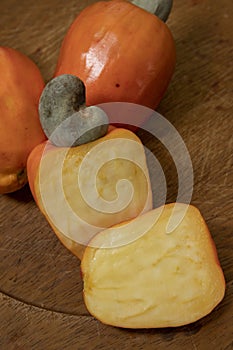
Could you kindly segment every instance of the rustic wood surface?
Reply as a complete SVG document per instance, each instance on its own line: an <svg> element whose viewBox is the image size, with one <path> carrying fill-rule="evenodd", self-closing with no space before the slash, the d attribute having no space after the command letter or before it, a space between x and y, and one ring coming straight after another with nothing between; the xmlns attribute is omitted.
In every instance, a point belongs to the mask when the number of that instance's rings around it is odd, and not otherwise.
<svg viewBox="0 0 233 350"><path fill-rule="evenodd" d="M174 0L173 10L168 22L175 38L177 50L177 64L175 73L166 95L158 109L177 129L186 143L193 163L195 182L192 203L198 206L206 220L216 244L221 264L223 268L227 284L226 295L222 303L208 316L193 324L175 329L133 330L119 329L103 325L88 314L82 299L82 284L79 269L79 261L61 245L34 203L28 186L13 194L0 196L0 350L55 349L179 349L205 349L228 350L233 349L233 237L232 233L233 223L232 215L233 209L233 135L233 84L233 38L233 4L232 0ZM31 0L0 0L0 45L16 48L31 57L38 65L46 81L50 79L54 71L60 45L65 32L80 10L94 1L76 0L42 0L38 2ZM168 201L174 200L176 193L175 169L168 155L150 135L141 132L142 139L161 161L168 181Z"/></svg>

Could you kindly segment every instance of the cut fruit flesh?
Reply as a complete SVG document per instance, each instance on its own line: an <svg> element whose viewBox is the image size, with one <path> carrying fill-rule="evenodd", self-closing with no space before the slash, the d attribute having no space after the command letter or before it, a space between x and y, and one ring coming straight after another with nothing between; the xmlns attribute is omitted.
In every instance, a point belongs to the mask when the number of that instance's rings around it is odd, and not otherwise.
<svg viewBox="0 0 233 350"><path fill-rule="evenodd" d="M161 208L153 210L127 223L118 225L97 234L86 249L83 258L81 266L84 284L84 298L87 308L91 314L104 323L109 325L127 328L152 328L181 326L196 321L211 312L224 296L225 290L225 282L223 273L218 260L215 246L204 220L199 211L195 207L176 203L177 214L184 214L183 219L171 233L167 233L167 226L174 209L174 204L165 205L161 213ZM127 244L130 234L140 231L142 227L141 236L136 234L132 242ZM147 223L148 230L145 229Z"/></svg>
<svg viewBox="0 0 233 350"><path fill-rule="evenodd" d="M83 250L93 236L104 229L120 222L136 217L152 208L152 195L144 148L139 139L134 133L124 129L114 129L105 136L93 142L69 149L50 146L42 158L34 186L37 203L49 222L53 229L64 245L81 259ZM132 188L132 196L129 192Z"/></svg>

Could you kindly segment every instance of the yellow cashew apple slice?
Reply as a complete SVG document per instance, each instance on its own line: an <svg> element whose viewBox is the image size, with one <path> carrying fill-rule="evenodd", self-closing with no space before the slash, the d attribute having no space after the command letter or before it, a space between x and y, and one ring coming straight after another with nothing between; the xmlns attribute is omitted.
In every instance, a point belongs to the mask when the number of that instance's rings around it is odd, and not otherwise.
<svg viewBox="0 0 233 350"><path fill-rule="evenodd" d="M132 131L116 128L103 137L91 142L78 146L69 148L52 146L49 142L40 145L33 150L29 157L27 167L30 187L34 197L40 209L63 244L77 256L81 259L84 248L95 234L113 225L135 217L151 209L152 205L152 194L144 148L140 140Z"/></svg>
<svg viewBox="0 0 233 350"><path fill-rule="evenodd" d="M225 282L223 273L218 260L215 246L204 220L199 211L195 207L177 203L175 213L173 204L166 205L162 208L155 209L126 223L118 225L97 234L86 249L81 263L84 285L84 300L89 312L102 322L109 325L127 328L148 328L173 327L189 324L209 314L224 297L225 289ZM182 214L184 218L176 225L171 233L167 233L168 222L172 215L175 215L173 224Z"/></svg>

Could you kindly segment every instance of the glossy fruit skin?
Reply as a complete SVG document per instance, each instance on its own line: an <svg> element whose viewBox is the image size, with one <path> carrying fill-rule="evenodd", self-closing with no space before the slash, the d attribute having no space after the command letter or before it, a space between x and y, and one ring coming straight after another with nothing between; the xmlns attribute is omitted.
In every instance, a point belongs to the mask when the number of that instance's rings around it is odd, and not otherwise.
<svg viewBox="0 0 233 350"><path fill-rule="evenodd" d="M44 81L38 68L33 61L18 51L7 47L0 47L0 71L1 75L0 84L0 194L16 191L27 183L27 179L26 164L28 155L35 146L46 139L39 122L38 109L39 98L44 87Z"/></svg>
<svg viewBox="0 0 233 350"><path fill-rule="evenodd" d="M166 24L154 15L124 0L106 1L97 2L83 10L72 24L66 35L61 48L55 76L63 74L73 74L79 76L83 81L86 87L87 105L94 105L107 102L131 102L155 109L165 93L174 70L176 57L174 40Z"/></svg>

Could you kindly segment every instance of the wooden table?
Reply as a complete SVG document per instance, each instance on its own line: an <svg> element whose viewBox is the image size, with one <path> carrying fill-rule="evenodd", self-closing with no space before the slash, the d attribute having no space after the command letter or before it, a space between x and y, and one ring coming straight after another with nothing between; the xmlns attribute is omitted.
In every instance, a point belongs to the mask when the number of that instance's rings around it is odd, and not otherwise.
<svg viewBox="0 0 233 350"><path fill-rule="evenodd" d="M82 284L79 269L79 261L61 245L33 201L28 186L16 193L0 196L0 346L0 350L55 349L178 349L205 349L228 350L233 349L233 218L233 171L232 162L233 140L233 84L233 42L232 38L233 26L233 0L174 0L174 7L168 22L175 38L177 50L177 62L176 71L165 97L158 109L177 129L188 147L193 164L195 181L192 203L200 209L207 222L217 247L219 258L225 274L227 284L226 295L222 303L208 316L193 324L175 329L129 330L119 329L103 325L88 314L82 299ZM0 45L13 47L25 53L37 63L46 81L50 79L54 71L60 45L65 32L80 10L94 1L74 0L42 0L38 2L31 0L0 0ZM165 170L168 184L168 201L174 200L176 195L174 180L175 169L164 152L150 136L142 134L143 140L155 153Z"/></svg>

